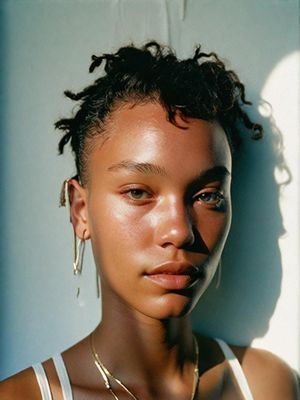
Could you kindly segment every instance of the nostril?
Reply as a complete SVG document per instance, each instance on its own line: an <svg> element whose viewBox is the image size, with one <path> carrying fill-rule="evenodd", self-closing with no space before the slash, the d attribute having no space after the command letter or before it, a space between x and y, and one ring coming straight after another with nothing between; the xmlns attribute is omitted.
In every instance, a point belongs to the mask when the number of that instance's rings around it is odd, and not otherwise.
<svg viewBox="0 0 300 400"><path fill-rule="evenodd" d="M188 246L193 246L195 241L195 235L191 226L187 225L178 226L173 226L169 228L165 227L164 231L160 238L161 243L162 247L165 247L169 245L172 245L178 248L182 248Z"/></svg>
<svg viewBox="0 0 300 400"><path fill-rule="evenodd" d="M160 246L166 247L167 246L172 245L177 248L190 247L194 245L195 241L194 223L192 217L183 200L174 199L169 199L161 205L160 213L158 214L156 230L156 239Z"/></svg>

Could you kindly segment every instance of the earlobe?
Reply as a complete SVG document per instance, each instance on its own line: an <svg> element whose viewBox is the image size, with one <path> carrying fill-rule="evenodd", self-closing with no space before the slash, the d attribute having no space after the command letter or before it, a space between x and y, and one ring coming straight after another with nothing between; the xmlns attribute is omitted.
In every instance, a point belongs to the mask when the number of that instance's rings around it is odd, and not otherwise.
<svg viewBox="0 0 300 400"><path fill-rule="evenodd" d="M82 187L76 179L69 179L68 182L68 193L70 208L70 217L75 233L79 239L86 240L90 238L90 234L89 229L87 215L87 210L86 189Z"/></svg>

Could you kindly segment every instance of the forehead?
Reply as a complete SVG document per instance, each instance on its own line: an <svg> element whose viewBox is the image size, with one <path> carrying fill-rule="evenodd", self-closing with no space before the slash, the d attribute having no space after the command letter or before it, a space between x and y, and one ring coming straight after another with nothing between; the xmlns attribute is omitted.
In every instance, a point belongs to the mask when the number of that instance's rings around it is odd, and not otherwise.
<svg viewBox="0 0 300 400"><path fill-rule="evenodd" d="M136 162L149 162L159 164L164 164L167 170L176 170L184 165L190 168L207 169L219 165L225 166L231 172L231 153L225 133L219 124L197 119L188 118L184 120L177 114L176 119L178 126L168 121L165 109L159 103L148 103L146 104L125 104L112 112L105 126L105 140L100 138L91 155L89 169L93 167L93 163L98 162L108 167L109 164L121 162L125 160L132 160Z"/></svg>

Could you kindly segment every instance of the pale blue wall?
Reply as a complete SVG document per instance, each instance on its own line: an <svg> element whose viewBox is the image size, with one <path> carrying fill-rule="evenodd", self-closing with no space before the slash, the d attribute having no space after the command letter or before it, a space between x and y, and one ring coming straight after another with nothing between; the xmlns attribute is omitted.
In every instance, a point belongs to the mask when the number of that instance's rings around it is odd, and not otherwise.
<svg viewBox="0 0 300 400"><path fill-rule="evenodd" d="M68 112L74 105L63 98L62 93L65 88L77 90L94 78L87 74L91 54L108 51L132 40L139 42L152 38L171 44L182 55L190 55L195 44L202 43L204 50L214 50L229 60L247 85L250 99L257 102L264 84L276 64L283 58L299 48L298 4L296 0L263 0L242 1L192 0L118 0L59 1L55 0L6 0L0 4L1 62L1 138L1 186L2 208L0 304L1 310L1 378L70 345L90 330L100 319L100 306L96 298L93 263L90 254L85 260L85 270L82 278L80 306L75 299L76 287L71 271L72 245L72 234L66 210L57 208L61 181L75 172L70 156L58 157L56 148L59 135L53 128L54 121ZM236 170L234 195L236 212L231 239L223 261L223 275L221 289L211 289L195 318L195 325L204 332L223 337L234 342L248 343L257 337L275 338L276 333L269 329L270 319L276 310L277 301L282 291L281 282L283 271L278 240L284 229L278 203L278 188L273 177L273 170L278 161L271 149L271 142L276 135L269 121L253 110L252 114L266 125L267 137L263 143L247 143ZM296 328L283 325L281 334L288 340L289 331ZM297 368L295 360L287 350L282 356ZM299 311L299 301L290 311L297 320ZM298 344L293 338L292 353L299 351ZM279 352L274 338L273 352Z"/></svg>

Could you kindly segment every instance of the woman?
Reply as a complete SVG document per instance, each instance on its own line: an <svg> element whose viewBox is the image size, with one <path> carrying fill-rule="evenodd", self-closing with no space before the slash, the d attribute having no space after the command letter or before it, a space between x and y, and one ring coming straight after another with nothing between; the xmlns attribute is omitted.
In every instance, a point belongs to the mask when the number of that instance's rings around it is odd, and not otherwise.
<svg viewBox="0 0 300 400"><path fill-rule="evenodd" d="M291 400L297 398L295 377L287 365L275 356L263 351L226 345L223 341L203 337L192 332L189 315L217 272L219 260L230 228L231 216L230 190L233 154L240 142L239 130L250 129L255 140L262 136L262 126L251 122L243 108L245 104L244 87L234 72L227 70L215 53L203 54L198 47L192 59L179 61L171 50L152 42L139 49L132 46L121 48L117 53L94 57L90 71L104 63L105 73L92 84L77 94L65 92L69 98L81 103L74 117L57 121L56 127L66 132L59 144L60 153L69 140L75 157L77 176L65 181L75 237L74 273L81 273L84 242L90 239L101 282L102 321L92 334L60 355L17 374L3 383L0 390L1 399L63 399L67 400L120 399L222 399Z"/></svg>

